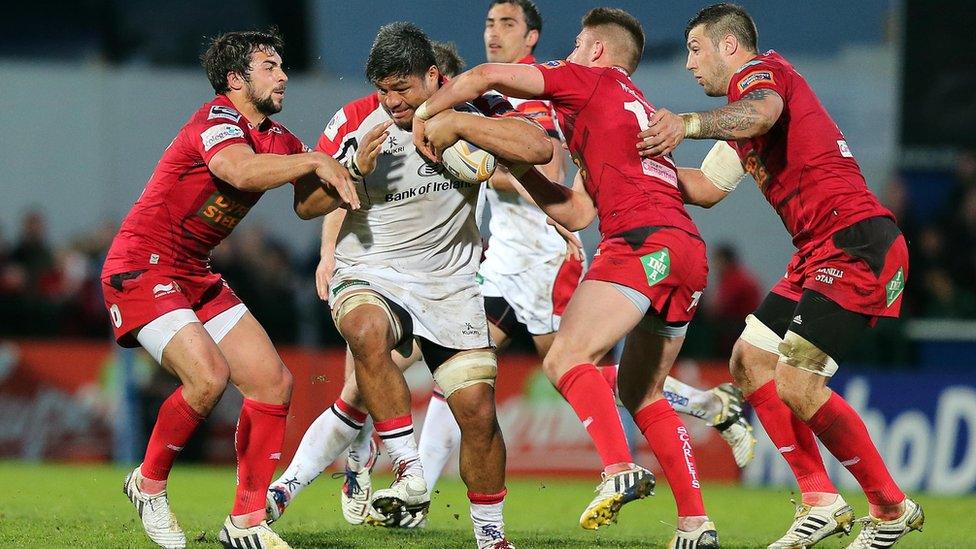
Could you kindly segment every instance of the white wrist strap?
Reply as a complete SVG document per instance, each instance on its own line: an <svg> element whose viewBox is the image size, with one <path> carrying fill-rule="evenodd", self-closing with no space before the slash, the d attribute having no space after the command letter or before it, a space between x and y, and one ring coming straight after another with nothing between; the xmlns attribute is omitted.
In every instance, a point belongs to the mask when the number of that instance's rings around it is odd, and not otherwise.
<svg viewBox="0 0 976 549"><path fill-rule="evenodd" d="M717 141L701 163L701 170L703 174L711 183L724 192L730 193L735 189L746 173L736 152L726 141Z"/></svg>

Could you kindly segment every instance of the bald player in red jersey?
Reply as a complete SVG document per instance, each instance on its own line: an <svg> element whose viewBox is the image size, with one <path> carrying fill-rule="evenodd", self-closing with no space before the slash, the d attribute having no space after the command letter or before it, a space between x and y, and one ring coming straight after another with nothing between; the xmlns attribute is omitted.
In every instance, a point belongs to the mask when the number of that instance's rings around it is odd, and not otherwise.
<svg viewBox="0 0 976 549"><path fill-rule="evenodd" d="M712 111L677 115L661 109L652 118L649 130L640 134L639 148L647 157L670 152L684 138L720 140L706 157L700 170L679 168L681 186L688 202L711 207L732 191L745 172L750 173L787 228L797 249L783 276L752 316L732 351L731 370L770 437L793 470L804 498L787 533L769 546L774 548L807 547L836 532L850 533L855 515L827 476L814 436L847 468L863 488L869 503L869 517L862 520L863 528L850 547L889 547L910 531L921 527L925 517L917 503L905 496L893 480L857 412L826 384L865 329L881 317L898 317L908 266L907 247L892 215L869 190L845 138L803 77L779 53L758 53L756 24L742 7L730 4L719 4L702 9L686 28L688 67L709 96L728 96L728 105Z"/></svg>
<svg viewBox="0 0 976 549"><path fill-rule="evenodd" d="M217 538L227 547L289 547L265 523L265 494L281 453L292 380L265 332L220 275L210 270L210 252L232 231L265 191L293 182L296 212L303 216L338 206L347 197L347 207L359 207L348 171L326 154L310 153L296 136L268 116L281 111L287 80L279 53L283 43L277 32L229 32L214 39L201 60L217 95L194 113L166 149L145 188L123 222L111 246L102 271L103 293L117 340L123 347L143 346L163 368L177 376L183 384L162 404L142 463L126 477L123 489L138 511L148 536L162 547L183 548L187 540L169 506L165 483L177 454L218 401L230 380L244 396L235 439L238 463L237 488L233 508Z"/></svg>
<svg viewBox="0 0 976 549"><path fill-rule="evenodd" d="M647 470L633 463L609 387L593 365L620 339L627 338L619 369L619 394L659 460L675 496L679 518L672 546L718 547L717 532L705 512L687 430L663 396L662 385L679 350L707 278L706 248L684 206L673 161L667 157L641 159L632 140L655 110L629 77L639 63L645 37L639 22L623 10L598 7L585 15L575 48L567 60L534 65L484 64L451 80L418 109L414 126L415 144L429 152L422 121L492 88L511 97L547 99L555 109L582 182L571 189L548 181L535 169L512 167L525 190L550 217L570 230L582 229L598 215L603 238L591 268L569 302L553 344L542 365L545 373L574 409L596 446L604 465L604 481L579 521L584 529L612 523L623 504L648 495L654 479Z"/></svg>

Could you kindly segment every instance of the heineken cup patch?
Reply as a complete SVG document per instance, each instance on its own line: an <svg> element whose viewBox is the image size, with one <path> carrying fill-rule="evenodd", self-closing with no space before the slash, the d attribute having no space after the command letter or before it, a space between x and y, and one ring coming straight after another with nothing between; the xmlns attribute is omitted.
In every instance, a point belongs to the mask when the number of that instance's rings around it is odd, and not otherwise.
<svg viewBox="0 0 976 549"><path fill-rule="evenodd" d="M640 258L643 267L647 276L648 286L653 286L668 276L670 272L670 254L668 248L663 248L659 250L645 255Z"/></svg>
<svg viewBox="0 0 976 549"><path fill-rule="evenodd" d="M903 269L900 267L891 280L885 285L887 306L890 307L895 300L900 296L905 286L905 279Z"/></svg>

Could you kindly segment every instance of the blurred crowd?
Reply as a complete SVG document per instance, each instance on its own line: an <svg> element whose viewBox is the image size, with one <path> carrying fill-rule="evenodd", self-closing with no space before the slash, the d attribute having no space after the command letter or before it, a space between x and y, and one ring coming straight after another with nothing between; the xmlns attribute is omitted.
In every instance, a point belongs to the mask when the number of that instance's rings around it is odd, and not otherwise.
<svg viewBox="0 0 976 549"><path fill-rule="evenodd" d="M110 338L110 333L98 278L106 250L118 226L107 221L64 242L51 242L43 210L35 209L25 212L15 233L5 234L0 224L0 336ZM911 270L905 293L904 317L976 319L976 152L960 153L951 177L939 176L941 184L928 183L924 175L896 176L882 189L881 200L894 212L910 246ZM228 281L278 344L341 345L341 339L333 327L327 308L315 295L313 276L318 260L318 248L295 251L274 238L258 224L246 223L214 251L213 265ZM711 268L715 275L686 343L685 353L696 358L725 358L744 324L744 317L755 308L767 290L741 261L734 247L715 242L711 247ZM905 345L901 332L902 321L884 321L874 335L879 353L886 353ZM887 361L902 362L905 357L887 356ZM877 357L874 349L867 354Z"/></svg>

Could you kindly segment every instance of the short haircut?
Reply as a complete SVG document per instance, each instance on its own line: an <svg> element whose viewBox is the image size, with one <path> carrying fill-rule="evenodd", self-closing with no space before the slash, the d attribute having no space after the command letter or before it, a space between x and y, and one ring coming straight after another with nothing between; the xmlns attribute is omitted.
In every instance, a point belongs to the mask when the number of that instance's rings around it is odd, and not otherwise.
<svg viewBox="0 0 976 549"><path fill-rule="evenodd" d="M465 61L460 56L456 45L452 42L447 42L433 41L432 45L434 52L437 66L442 74L453 77L462 72L465 68Z"/></svg>
<svg viewBox="0 0 976 549"><path fill-rule="evenodd" d="M518 6L522 9L527 27L528 31L536 30L541 34L543 24L541 15L538 8L532 0L492 0L489 10L496 5L503 4L510 4Z"/></svg>
<svg viewBox="0 0 976 549"><path fill-rule="evenodd" d="M369 82L375 84L384 79L394 76L423 76L431 66L437 66L436 59L430 39L418 26L407 22L396 22L381 27L374 41L366 63L366 77Z"/></svg>
<svg viewBox="0 0 976 549"><path fill-rule="evenodd" d="M758 31L754 21L745 9L737 4L727 3L719 3L701 9L694 18L690 20L685 30L686 41L692 29L700 25L704 25L704 32L714 44L718 44L726 35L731 34L747 49L754 52L758 52Z"/></svg>
<svg viewBox="0 0 976 549"><path fill-rule="evenodd" d="M638 66L642 57L645 42L645 38L642 26L636 18L624 10L616 8L600 7L591 10L582 19L583 28L610 25L617 26L631 36L633 50L630 59L626 59L628 71L632 73Z"/></svg>
<svg viewBox="0 0 976 549"><path fill-rule="evenodd" d="M224 33L211 39L206 50L200 57L201 63L216 94L225 93L230 90L227 79L227 74L234 71L245 80L249 79L251 56L255 50L267 51L274 50L280 54L284 46L283 40L276 27L271 27L264 31L244 31Z"/></svg>

